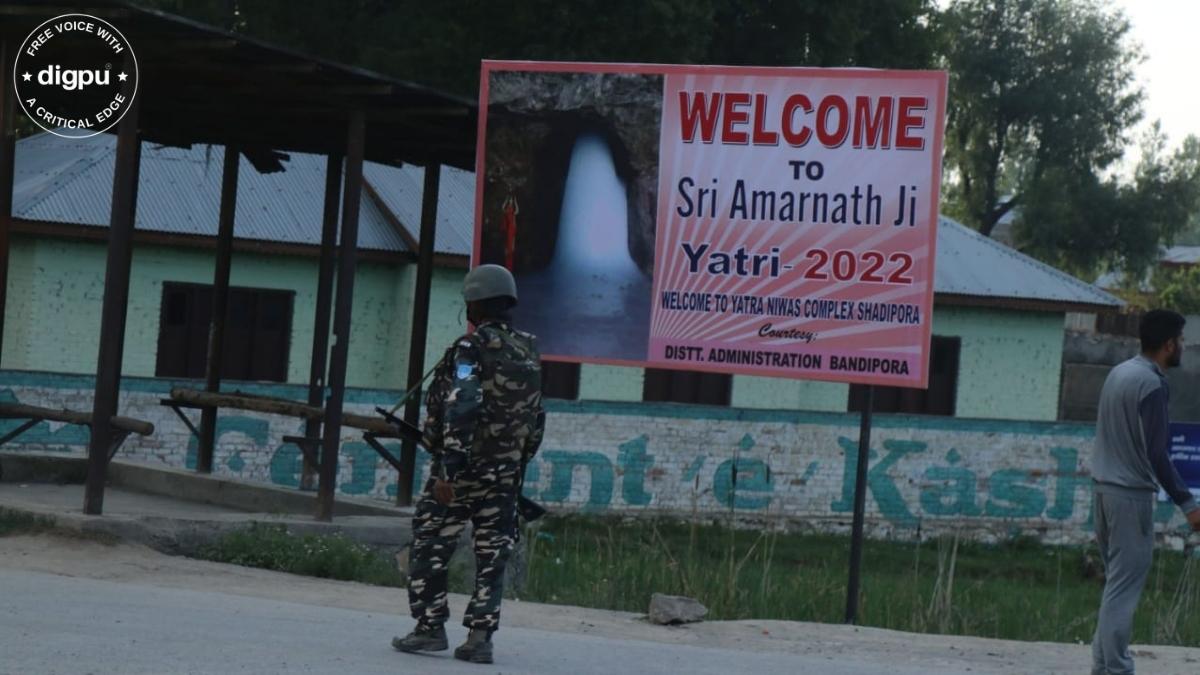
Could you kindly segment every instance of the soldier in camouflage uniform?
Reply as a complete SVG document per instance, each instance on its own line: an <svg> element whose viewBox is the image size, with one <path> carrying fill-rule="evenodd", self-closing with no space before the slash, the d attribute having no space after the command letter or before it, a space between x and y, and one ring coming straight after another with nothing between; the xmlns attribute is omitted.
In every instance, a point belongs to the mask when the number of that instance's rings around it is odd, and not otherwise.
<svg viewBox="0 0 1200 675"><path fill-rule="evenodd" d="M463 290L469 320L477 330L454 341L436 370L426 398L425 445L435 455L430 477L415 510L409 588L410 608L418 626L406 637L393 639L393 647L404 652L440 651L448 648L444 624L450 614L447 605L447 574L449 562L468 519L473 524L476 565L475 587L463 623L471 630L467 642L455 650L456 659L492 664L491 636L498 628L505 567L517 535L516 501L525 465L540 444L544 422L541 398L540 359L534 336L512 329L508 313L516 301L516 285L507 268L485 264L468 273Z"/></svg>

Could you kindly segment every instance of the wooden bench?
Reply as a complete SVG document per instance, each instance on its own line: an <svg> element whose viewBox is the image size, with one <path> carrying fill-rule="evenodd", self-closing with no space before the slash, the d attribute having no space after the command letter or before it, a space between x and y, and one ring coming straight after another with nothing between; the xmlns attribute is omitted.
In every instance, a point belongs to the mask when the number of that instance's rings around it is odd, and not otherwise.
<svg viewBox="0 0 1200 675"><path fill-rule="evenodd" d="M0 419L26 419L27 421L0 438L0 447L17 438L34 426L44 421L53 421L87 426L91 427L93 419L92 413L11 403L0 403ZM143 436L149 436L154 432L155 426L147 421L121 416L113 416L109 422L114 431L108 455L110 461L131 432Z"/></svg>
<svg viewBox="0 0 1200 675"><path fill-rule="evenodd" d="M229 392L213 392L184 388L173 388L170 393L170 398L160 400L162 404L172 408L198 439L200 434L196 427L181 409L229 408L261 413L295 417L307 420L323 420L325 413L323 408L288 399L251 394L239 391ZM401 462L380 443L378 439L400 438L396 429L384 418L344 412L342 416L342 426L363 430L364 440L397 470L401 470ZM322 443L323 439L289 435L281 437L283 441L298 446L309 464L319 470L320 464L318 449Z"/></svg>

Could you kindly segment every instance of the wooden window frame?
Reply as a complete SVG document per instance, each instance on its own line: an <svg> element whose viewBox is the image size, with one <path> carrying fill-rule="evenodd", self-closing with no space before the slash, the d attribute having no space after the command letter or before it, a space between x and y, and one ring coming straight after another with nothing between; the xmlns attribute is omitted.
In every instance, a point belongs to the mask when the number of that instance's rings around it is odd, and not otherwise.
<svg viewBox="0 0 1200 675"><path fill-rule="evenodd" d="M680 370L658 369L647 368L644 372L642 401L647 402L661 402L730 407L732 399L733 379L732 375L727 374Z"/></svg>
<svg viewBox="0 0 1200 675"><path fill-rule="evenodd" d="M226 327L225 363L221 375L222 379L246 381L287 382L294 325L296 292L290 289L231 286ZM211 321L211 301L212 285L192 282L163 281L160 296L160 321L157 339L155 377L196 379L203 378L207 352L208 332ZM262 315L261 303L263 297L280 298L279 341L260 347L276 356L275 368L264 377L254 377L255 352L259 351L258 338L266 329L258 325ZM246 347L246 366L231 370L230 359L238 352L230 351L230 329L246 328L230 316L237 308L236 303L248 298L252 304L249 319L250 345ZM169 327L179 325L172 314L171 293L185 291L191 303L184 311L183 330L187 331L182 340L183 347L171 349L168 340L174 339L166 334ZM207 302L197 302L206 296Z"/></svg>
<svg viewBox="0 0 1200 675"><path fill-rule="evenodd" d="M564 400L578 400L579 396L581 377L581 364L577 363L561 361L542 361L542 385L543 397Z"/></svg>

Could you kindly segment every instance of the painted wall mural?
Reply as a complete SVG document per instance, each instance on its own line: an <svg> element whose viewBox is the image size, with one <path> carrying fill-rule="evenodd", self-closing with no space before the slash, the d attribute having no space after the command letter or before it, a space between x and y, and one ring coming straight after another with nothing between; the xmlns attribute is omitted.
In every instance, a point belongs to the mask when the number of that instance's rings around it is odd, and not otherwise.
<svg viewBox="0 0 1200 675"><path fill-rule="evenodd" d="M546 440L536 460L527 468L525 494L557 511L626 514L654 514L711 519L731 517L745 524L775 523L795 528L837 532L849 530L857 456L858 417L848 414L715 408L658 404L550 401ZM1093 431L1091 425L876 415L867 478L868 531L874 536L911 537L956 529L973 538L990 540L1028 534L1050 542L1082 542L1091 537L1091 493L1088 463ZM299 486L301 451L281 437L303 434L300 419L230 410L219 415L215 471L222 475L286 486ZM130 438L118 454L123 459L194 468L197 443L182 422L159 402L172 387L196 383L126 377L122 387L121 414L147 419L157 425L154 436ZM88 408L93 390L90 376L0 371L0 400L38 405ZM338 476L339 495L390 500L396 493L397 474L351 429L343 437ZM76 426L42 422L4 450L85 452L88 430ZM398 391L348 389L347 407L363 414L398 397ZM1170 503L1161 503L1155 515L1161 531L1181 545L1183 519ZM297 386L230 383L229 389L301 400L305 393ZM418 452L415 490L428 478L430 457ZM0 420L0 434L21 422Z"/></svg>

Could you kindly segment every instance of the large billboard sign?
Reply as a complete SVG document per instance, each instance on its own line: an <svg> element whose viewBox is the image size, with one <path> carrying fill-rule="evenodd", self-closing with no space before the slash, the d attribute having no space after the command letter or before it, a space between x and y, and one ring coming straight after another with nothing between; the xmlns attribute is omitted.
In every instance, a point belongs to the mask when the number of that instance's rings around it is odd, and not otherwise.
<svg viewBox="0 0 1200 675"><path fill-rule="evenodd" d="M917 387L926 386L946 87L945 72L506 62L484 62L481 83L474 262L503 264L513 270L519 289L518 325L538 335L547 359Z"/></svg>

